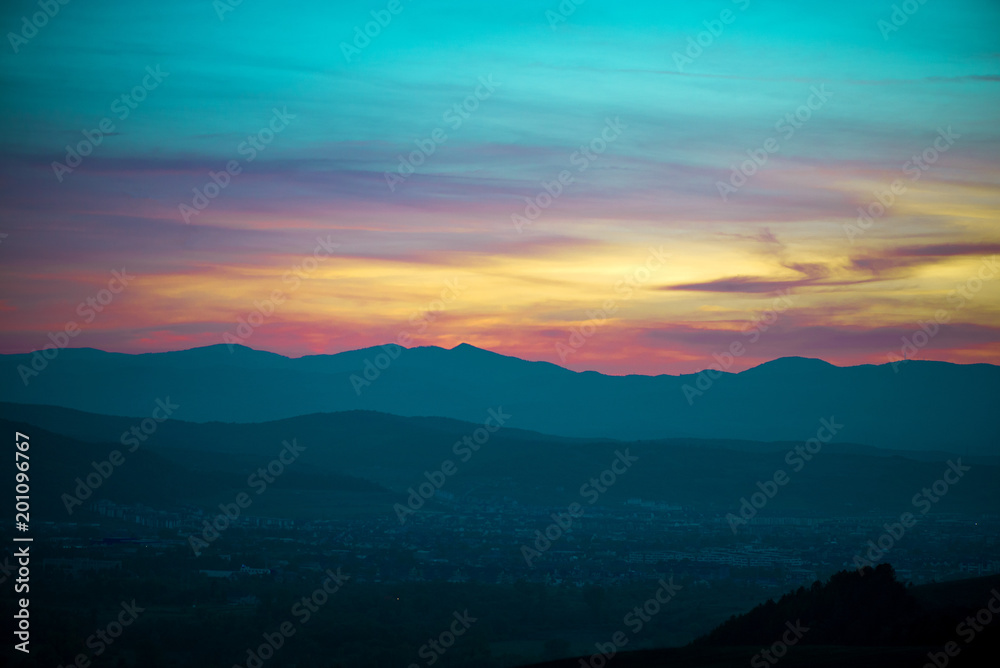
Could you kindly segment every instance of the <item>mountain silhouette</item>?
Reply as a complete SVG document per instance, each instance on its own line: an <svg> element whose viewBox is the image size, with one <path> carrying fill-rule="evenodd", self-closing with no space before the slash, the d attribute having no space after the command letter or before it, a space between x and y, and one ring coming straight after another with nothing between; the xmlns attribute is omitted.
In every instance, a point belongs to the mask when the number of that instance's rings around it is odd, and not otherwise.
<svg viewBox="0 0 1000 668"><path fill-rule="evenodd" d="M619 652L613 656L614 665L626 668L650 668L666 666L681 668L724 668L749 665L760 667L778 665L793 667L828 668L851 665L863 668L913 667L921 665L971 667L994 665L1000 642L1000 634L994 626L976 626L968 621L999 597L1000 575L909 588L897 580L890 564L882 564L873 570L836 572L826 583L818 581L782 596L777 602L770 600L741 615L733 617L685 648ZM592 656L541 663L531 668L576 668L581 665L595 665ZM943 651L948 642L958 651L951 657Z"/></svg>
<svg viewBox="0 0 1000 668"><path fill-rule="evenodd" d="M757 491L757 481L770 479L778 468L790 471L784 456L796 443L677 439L630 442L549 436L504 425L469 458L456 453L454 445L483 425L442 418L403 417L364 410L301 416L263 423L197 423L168 419L129 457L140 455L171 464L173 478L191 480L190 489L228 489L227 485L197 485L198 476L223 476L231 483L275 456L286 440L296 439L305 449L292 477L282 484L368 494L380 489L386 493L381 501L385 513L446 459L451 459L462 473L448 480L446 491L455 498L509 496L523 503L557 506L624 450L642 464L629 472L627 483L610 488L600 503L622 504L631 498L700 508L721 516L740 509L740 497ZM899 500L941 476L948 454L881 450L852 444L828 444L821 453L822 464L803 467L762 515L829 515L873 512L898 513ZM97 415L62 408L0 404L0 421L30 425L34 433L53 434L38 439L55 442L48 457L57 470L45 480L61 490L89 471L90 457L99 461L115 449L127 451L121 440L140 419ZM994 457L974 457L961 460L973 468L938 506L944 512L998 512L1000 508L1000 462ZM181 498L161 489L162 472L151 463L144 474L130 473L130 495L152 505Z"/></svg>
<svg viewBox="0 0 1000 668"><path fill-rule="evenodd" d="M0 400L16 403L54 405L102 414L141 417L148 416L157 398L168 398L179 405L177 418L191 421L257 422L323 412L370 410L404 416L439 416L474 422L482 420L488 408L504 407L517 427L561 436L651 439L682 437L802 442L816 435L822 417L844 425L831 440L896 449L998 454L998 435L989 417L1000 397L1000 367L986 364L961 365L929 361L838 367L821 360L797 357L780 358L739 373L712 371L674 376L611 376L593 372L575 372L550 363L526 361L462 344L454 348L381 346L336 354L289 358L273 353L222 344L174 352L129 355L88 349L63 349L38 372L26 372L39 359L31 354L0 356L0 370L9 380L0 387Z"/></svg>

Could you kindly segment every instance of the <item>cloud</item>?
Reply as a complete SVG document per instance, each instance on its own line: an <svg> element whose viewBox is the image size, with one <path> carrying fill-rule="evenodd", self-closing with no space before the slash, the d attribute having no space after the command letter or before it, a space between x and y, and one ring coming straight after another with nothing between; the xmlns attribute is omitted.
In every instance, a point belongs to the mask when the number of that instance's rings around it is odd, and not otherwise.
<svg viewBox="0 0 1000 668"><path fill-rule="evenodd" d="M850 261L850 267L882 278L899 277L902 270L946 261L951 258L992 255L1000 252L1000 243L944 243L901 246L880 251L871 251L863 255L852 257Z"/></svg>
<svg viewBox="0 0 1000 668"><path fill-rule="evenodd" d="M814 279L784 280L775 280L767 279L757 276L733 276L704 282L683 284L661 287L660 290L736 293L768 293L797 288L813 283Z"/></svg>
<svg viewBox="0 0 1000 668"><path fill-rule="evenodd" d="M808 262L781 262L781 266L801 274L801 278L789 279L778 279L759 276L732 276L708 281L659 287L660 290L733 293L771 293L813 286L844 286L867 282L868 279L826 281L832 273L830 267L822 263ZM778 244L779 254L784 256L784 247L770 234L767 243L772 245Z"/></svg>
<svg viewBox="0 0 1000 668"><path fill-rule="evenodd" d="M942 243L940 244L903 246L892 250L889 254L895 257L947 257L988 255L1000 253L1000 243Z"/></svg>

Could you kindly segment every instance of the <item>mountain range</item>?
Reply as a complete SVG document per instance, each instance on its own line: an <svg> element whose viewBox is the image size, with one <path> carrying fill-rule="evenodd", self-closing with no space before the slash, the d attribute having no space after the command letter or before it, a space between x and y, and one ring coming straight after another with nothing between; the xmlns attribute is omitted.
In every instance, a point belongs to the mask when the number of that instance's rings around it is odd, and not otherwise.
<svg viewBox="0 0 1000 668"><path fill-rule="evenodd" d="M139 419L91 414L63 408L0 403L0 422L9 431L28 433L45 448L36 488L39 500L60 515L66 513L59 499L117 450L123 455L128 474L111 475L96 497L160 506L195 503L213 506L245 487L248 475L275 458L288 441L303 451L264 502L299 518L329 512L329 503L317 504L313 491L357 512L391 515L393 503L405 503L409 492L434 476L448 459L458 470L442 487L455 502L513 497L523 504L558 507L579 496L578 489L623 453L637 462L624 483L610 488L599 503L623 504L630 498L694 508L721 515L739 511L742 498L757 492L759 482L772 479L777 470L786 471L792 480L761 514L768 515L858 515L870 512L896 514L901 501L940 477L953 456L946 453L893 451L846 443L828 443L815 455L821 466L787 457L799 443L685 439L620 441L549 436L504 425L473 451L464 451L464 440L482 426L444 418L403 417L367 411L315 414L253 424L166 420L133 450L128 444ZM939 506L946 512L1000 512L1000 489L994 483L1000 473L1000 457L972 455L959 460L972 469ZM427 507L443 509L437 497Z"/></svg>
<svg viewBox="0 0 1000 668"><path fill-rule="evenodd" d="M998 454L998 434L992 417L1000 392L1000 367L987 364L961 365L929 361L838 367L821 360L797 357L781 358L735 374L710 368L696 375L612 376L591 371L575 372L550 363L526 361L463 344L454 348L381 346L336 354L291 358L242 346L221 344L182 351L131 355L83 348L55 350L51 360L38 353L0 356L0 370L9 380L0 386L0 400L13 403L61 406L94 413L140 418L150 416L158 399L176 404L176 419L194 422L264 422L317 413L368 410L403 416L434 416L481 423L492 408L511 414L510 426L558 436L633 440L683 438L802 442L816 435L823 419L842 425L829 442L850 442L896 450L933 450L986 455Z"/></svg>

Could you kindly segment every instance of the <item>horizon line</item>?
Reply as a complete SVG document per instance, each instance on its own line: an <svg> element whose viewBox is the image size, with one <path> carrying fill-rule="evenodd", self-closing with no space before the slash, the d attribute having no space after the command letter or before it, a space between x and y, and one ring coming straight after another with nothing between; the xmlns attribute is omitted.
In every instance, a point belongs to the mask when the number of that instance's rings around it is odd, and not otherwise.
<svg viewBox="0 0 1000 668"><path fill-rule="evenodd" d="M497 356L533 364L543 364L553 366L575 374L592 373L610 377L628 377L632 376L652 378L662 376L677 377L698 375L710 371L736 375L783 360L802 360L822 363L835 368L842 369L871 366L878 367L905 362L937 363L958 366L976 366L981 365L995 367L1000 365L984 362L971 362L967 363L928 359L914 359L910 358L876 364L872 363L852 364L841 365L818 357L808 357L800 355L790 355L772 358L738 371L729 371L722 368L718 361L712 362L697 371L686 373L665 373L649 374L623 373L619 374L587 369L579 371L545 360L534 360L510 355L474 345L463 341L450 348L436 345L403 346L393 342L330 353L313 353L297 356L291 356L269 350L253 348L244 344L221 342L181 349L140 352L125 352L98 348L91 346L65 346L57 350L91 351L111 355L125 355L133 357L144 355L169 355L223 347L229 347L232 355L236 347L257 354L277 356L289 360L299 360L318 357L333 357L395 346L407 351L430 349L452 352L464 347ZM0 353L0 357L30 356L43 353L47 348L17 353Z"/></svg>

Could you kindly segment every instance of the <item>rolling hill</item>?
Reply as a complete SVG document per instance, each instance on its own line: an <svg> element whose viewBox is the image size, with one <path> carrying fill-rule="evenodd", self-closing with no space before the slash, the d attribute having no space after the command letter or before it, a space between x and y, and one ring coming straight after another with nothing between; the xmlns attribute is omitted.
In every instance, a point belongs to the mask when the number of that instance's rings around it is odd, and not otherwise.
<svg viewBox="0 0 1000 668"><path fill-rule="evenodd" d="M37 354L0 356L0 371L9 380L0 386L0 400L14 403L54 405L102 414L139 418L149 416L160 398L177 404L176 418L196 422L259 422L333 411L370 410L404 416L438 416L473 422L482 421L488 409L503 407L517 427L561 436L634 440L688 437L764 441L803 441L815 435L823 417L845 425L831 440L902 450L936 450L975 454L1000 454L996 424L990 417L1000 397L1000 368L988 364L964 365L923 361L839 368L818 360L785 357L742 372L671 376L608 376L593 372L578 373L548 363L519 360L463 344L452 349L383 347L292 359L239 346L218 345L176 352L130 355L87 349L63 349L50 361Z"/></svg>

